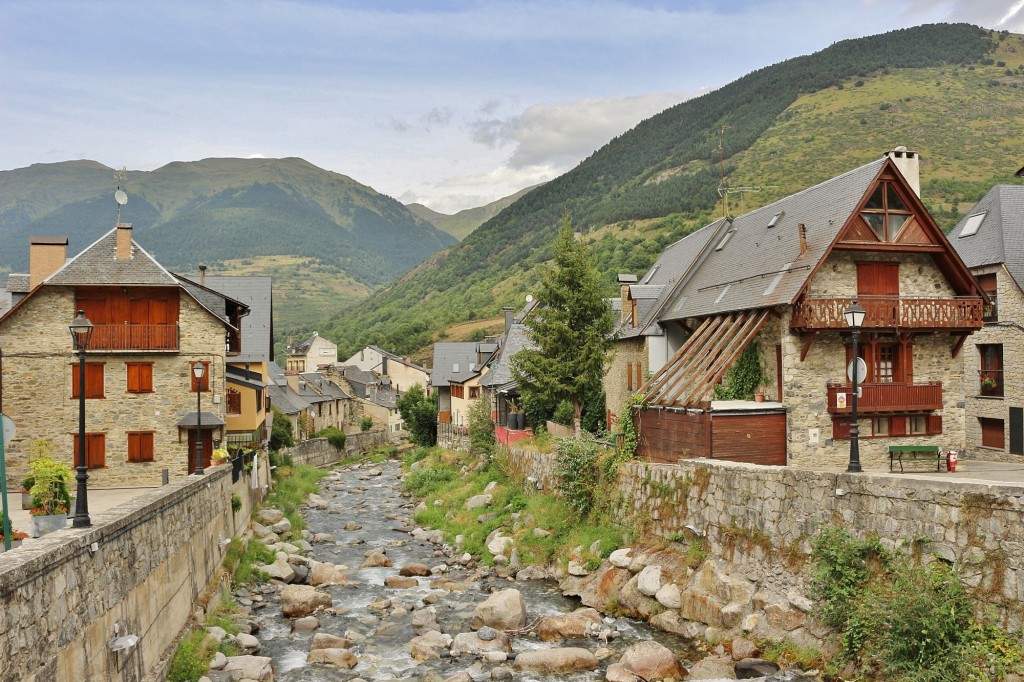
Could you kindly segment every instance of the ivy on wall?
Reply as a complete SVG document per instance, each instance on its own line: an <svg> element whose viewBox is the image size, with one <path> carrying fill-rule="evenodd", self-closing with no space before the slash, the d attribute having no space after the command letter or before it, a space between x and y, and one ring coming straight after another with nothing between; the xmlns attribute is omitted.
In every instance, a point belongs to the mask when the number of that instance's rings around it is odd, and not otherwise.
<svg viewBox="0 0 1024 682"><path fill-rule="evenodd" d="M715 387L714 397L718 400L753 400L755 392L759 390L766 380L761 360L760 350L757 341L753 341L747 346L733 365L726 373L721 384Z"/></svg>

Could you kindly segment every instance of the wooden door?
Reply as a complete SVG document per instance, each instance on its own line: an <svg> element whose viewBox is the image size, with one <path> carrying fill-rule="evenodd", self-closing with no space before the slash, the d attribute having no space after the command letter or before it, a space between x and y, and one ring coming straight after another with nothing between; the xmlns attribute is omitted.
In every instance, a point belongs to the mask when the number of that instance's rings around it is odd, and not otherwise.
<svg viewBox="0 0 1024 682"><path fill-rule="evenodd" d="M211 466L211 456L213 448L213 433L211 429L204 429L202 432L202 456L204 469ZM188 473L191 474L195 472L195 459L196 429L192 428L188 430Z"/></svg>
<svg viewBox="0 0 1024 682"><path fill-rule="evenodd" d="M858 296L883 296L890 297L899 295L899 264L887 262L863 262L857 264L857 274Z"/></svg>

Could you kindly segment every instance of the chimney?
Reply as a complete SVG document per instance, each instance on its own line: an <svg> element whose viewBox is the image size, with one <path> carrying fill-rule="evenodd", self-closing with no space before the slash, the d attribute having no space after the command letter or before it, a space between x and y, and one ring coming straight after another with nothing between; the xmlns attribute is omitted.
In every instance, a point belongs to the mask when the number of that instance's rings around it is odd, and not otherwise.
<svg viewBox="0 0 1024 682"><path fill-rule="evenodd" d="M381 365L381 374L382 378L386 378L388 375L388 359L386 355L383 355Z"/></svg>
<svg viewBox="0 0 1024 682"><path fill-rule="evenodd" d="M68 237L30 237L30 251L29 290L33 289L44 280L63 266L66 260Z"/></svg>
<svg viewBox="0 0 1024 682"><path fill-rule="evenodd" d="M203 264L200 264L198 270L199 268L199 284L205 287L205 277L207 266Z"/></svg>
<svg viewBox="0 0 1024 682"><path fill-rule="evenodd" d="M115 257L117 261L126 261L132 258L132 223L118 223L116 226L117 231L116 238L116 253Z"/></svg>
<svg viewBox="0 0 1024 682"><path fill-rule="evenodd" d="M503 307L502 310L504 314L504 330L506 335L507 335L513 323L514 307Z"/></svg>
<svg viewBox="0 0 1024 682"><path fill-rule="evenodd" d="M800 249L801 256L807 252L807 248L806 227L804 223L799 223L798 226Z"/></svg>
<svg viewBox="0 0 1024 682"><path fill-rule="evenodd" d="M918 152L908 150L906 147L901 145L890 151L885 155L893 161L909 185L918 197L921 197L920 182L920 169L919 165L920 159Z"/></svg>
<svg viewBox="0 0 1024 682"><path fill-rule="evenodd" d="M637 276L630 274L617 274L617 280L620 284L620 297L621 301L620 322L623 323L631 322L633 317L632 303L630 299L629 291L629 287L637 282Z"/></svg>

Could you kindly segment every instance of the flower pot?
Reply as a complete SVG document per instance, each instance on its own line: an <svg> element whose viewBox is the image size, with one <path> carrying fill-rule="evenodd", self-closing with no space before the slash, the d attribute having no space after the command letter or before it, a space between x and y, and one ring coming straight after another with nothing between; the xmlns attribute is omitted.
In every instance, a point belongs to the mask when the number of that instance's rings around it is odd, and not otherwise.
<svg viewBox="0 0 1024 682"><path fill-rule="evenodd" d="M754 396L754 401L759 403L765 401L765 395L762 393L755 393Z"/></svg>
<svg viewBox="0 0 1024 682"><path fill-rule="evenodd" d="M65 528L67 521L67 514L43 515L35 515L31 516L31 537L37 538L49 533Z"/></svg>
<svg viewBox="0 0 1024 682"><path fill-rule="evenodd" d="M28 491L22 490L21 493L21 506L22 510L29 510L33 508L31 495Z"/></svg>

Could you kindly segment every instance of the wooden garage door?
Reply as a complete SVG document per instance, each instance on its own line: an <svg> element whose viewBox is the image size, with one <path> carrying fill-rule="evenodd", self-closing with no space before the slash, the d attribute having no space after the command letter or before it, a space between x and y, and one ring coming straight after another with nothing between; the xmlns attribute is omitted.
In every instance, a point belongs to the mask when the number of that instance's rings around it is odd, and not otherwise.
<svg viewBox="0 0 1024 682"><path fill-rule="evenodd" d="M769 465L787 465L786 434L786 413L749 415L712 415L712 458Z"/></svg>

